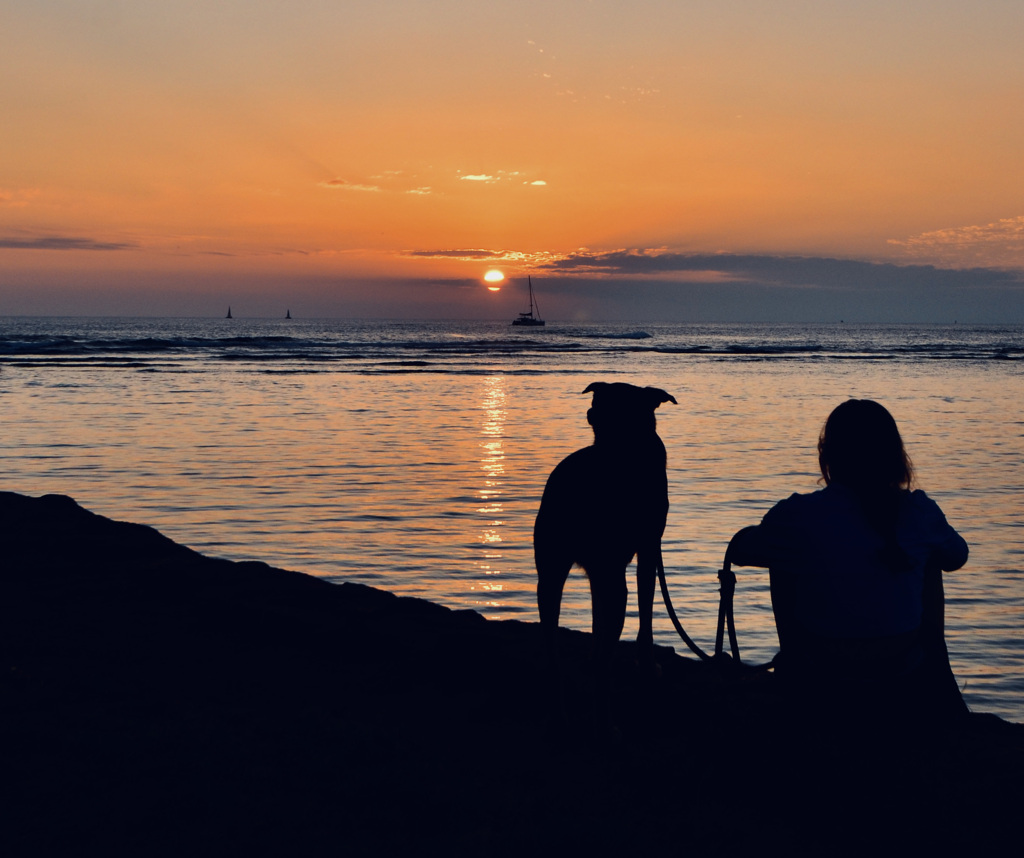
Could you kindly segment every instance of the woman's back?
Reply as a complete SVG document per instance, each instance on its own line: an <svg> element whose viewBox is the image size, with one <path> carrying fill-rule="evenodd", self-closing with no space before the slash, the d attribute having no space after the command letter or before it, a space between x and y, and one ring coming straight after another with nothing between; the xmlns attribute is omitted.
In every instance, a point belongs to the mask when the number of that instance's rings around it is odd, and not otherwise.
<svg viewBox="0 0 1024 858"><path fill-rule="evenodd" d="M819 492L793 496L777 504L765 516L754 540L746 546L747 562L769 567L774 575L786 576L792 593L791 616L810 632L829 638L861 638L904 634L919 627L922 616L922 594L925 568L933 557L946 571L961 567L967 558L967 544L947 523L939 507L921 491L900 491L892 534L882 534L872 523L855 491L835 482Z"/></svg>

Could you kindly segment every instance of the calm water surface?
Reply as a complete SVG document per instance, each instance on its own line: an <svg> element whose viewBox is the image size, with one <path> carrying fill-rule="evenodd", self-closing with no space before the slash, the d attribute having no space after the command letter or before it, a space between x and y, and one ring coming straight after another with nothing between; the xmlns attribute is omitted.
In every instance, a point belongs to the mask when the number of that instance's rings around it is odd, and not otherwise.
<svg viewBox="0 0 1024 858"><path fill-rule="evenodd" d="M30 494L65 493L103 515L145 523L207 554L266 562L336 580L358 581L503 618L536 619L531 529L546 476L564 455L590 442L584 386L597 379L663 386L680 401L658 409L659 429L669 453L671 511L663 548L674 602L690 634L706 648L712 645L718 597L716 573L731 534L760 518L779 497L817 488L816 436L831 407L851 395L885 402L898 421L924 487L968 540L972 554L965 569L946 576L948 640L955 671L971 707L1024 722L1024 424L1020 415L1024 353L1023 328L685 325L567 326L520 332L503 323L374 323L299 321L9 319L0 322L1 488ZM767 660L777 647L764 571L738 569L737 620L745 658ZM573 573L562 622L589 628L589 594L582 574ZM657 642L684 651L662 609L656 619Z"/></svg>

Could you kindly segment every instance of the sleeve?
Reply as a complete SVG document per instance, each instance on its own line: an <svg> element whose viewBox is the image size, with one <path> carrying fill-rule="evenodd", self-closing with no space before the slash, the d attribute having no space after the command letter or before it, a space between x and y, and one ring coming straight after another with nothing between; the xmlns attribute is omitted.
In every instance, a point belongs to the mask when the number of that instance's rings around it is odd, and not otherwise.
<svg viewBox="0 0 1024 858"><path fill-rule="evenodd" d="M914 494L915 501L925 518L928 539L933 557L943 571L954 571L961 568L967 561L969 552L968 545L961 535L948 523L940 507L923 492L917 490Z"/></svg>
<svg viewBox="0 0 1024 858"><path fill-rule="evenodd" d="M779 502L766 513L759 525L748 527L737 533L730 544L729 554L731 562L739 566L773 567L786 555L791 540L787 538L799 496L794 495L787 499Z"/></svg>

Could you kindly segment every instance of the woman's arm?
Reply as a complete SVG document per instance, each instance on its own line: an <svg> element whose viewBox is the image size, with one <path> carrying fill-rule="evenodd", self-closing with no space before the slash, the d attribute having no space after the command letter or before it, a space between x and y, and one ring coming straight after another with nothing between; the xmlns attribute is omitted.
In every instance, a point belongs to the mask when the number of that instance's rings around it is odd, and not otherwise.
<svg viewBox="0 0 1024 858"><path fill-rule="evenodd" d="M739 531L730 542L727 553L727 558L729 562L738 566L768 567L771 563L772 555L769 536L763 525L756 525L747 527Z"/></svg>
<svg viewBox="0 0 1024 858"><path fill-rule="evenodd" d="M927 530L931 551L931 561L935 563L944 571L954 571L961 568L966 563L969 553L968 545L961 535L948 523L940 507L923 492L918 491L914 493L918 502L927 518Z"/></svg>
<svg viewBox="0 0 1024 858"><path fill-rule="evenodd" d="M778 502L766 513L759 525L747 527L740 531L733 537L728 550L728 560L739 566L774 567L791 555L792 547L794 518L799 518L800 500L801 496L795 494L789 498Z"/></svg>
<svg viewBox="0 0 1024 858"><path fill-rule="evenodd" d="M969 554L968 546L965 540L950 526L943 519L946 529L943 539L933 554L942 570L948 572L960 569L967 561Z"/></svg>

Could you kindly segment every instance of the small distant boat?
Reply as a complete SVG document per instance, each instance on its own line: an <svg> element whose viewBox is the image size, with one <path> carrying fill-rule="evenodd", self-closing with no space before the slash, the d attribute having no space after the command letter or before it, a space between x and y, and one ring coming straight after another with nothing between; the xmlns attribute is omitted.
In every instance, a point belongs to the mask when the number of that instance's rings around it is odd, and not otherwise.
<svg viewBox="0 0 1024 858"><path fill-rule="evenodd" d="M286 320L290 320L292 318L290 313L290 309L288 309L287 311L286 309L286 314L285 318Z"/></svg>
<svg viewBox="0 0 1024 858"><path fill-rule="evenodd" d="M537 315L534 314L535 300L532 288L532 280L528 275L529 301L529 310L526 312L520 312L517 318L512 321L512 326L545 326L545 321L539 317L539 307L537 307Z"/></svg>
<svg viewBox="0 0 1024 858"><path fill-rule="evenodd" d="M226 319L231 319L233 318L230 305L229 306L227 312Z"/></svg>

